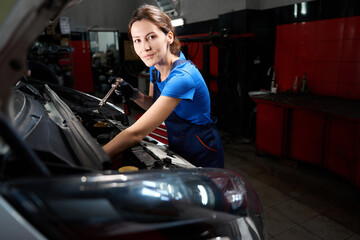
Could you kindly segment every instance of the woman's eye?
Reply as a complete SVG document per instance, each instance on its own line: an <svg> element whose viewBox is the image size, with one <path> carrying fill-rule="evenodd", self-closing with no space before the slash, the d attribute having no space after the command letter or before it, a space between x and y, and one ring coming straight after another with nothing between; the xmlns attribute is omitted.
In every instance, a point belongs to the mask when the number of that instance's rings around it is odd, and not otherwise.
<svg viewBox="0 0 360 240"><path fill-rule="evenodd" d="M147 38L150 39L155 39L156 36L152 35L151 35Z"/></svg>
<svg viewBox="0 0 360 240"><path fill-rule="evenodd" d="M141 41L138 39L133 40L134 43L139 43Z"/></svg>

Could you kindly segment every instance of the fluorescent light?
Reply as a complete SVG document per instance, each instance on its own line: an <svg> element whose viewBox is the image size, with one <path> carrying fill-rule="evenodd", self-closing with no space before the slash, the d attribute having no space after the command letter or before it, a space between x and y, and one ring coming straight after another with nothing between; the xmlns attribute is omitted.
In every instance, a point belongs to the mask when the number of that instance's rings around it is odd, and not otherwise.
<svg viewBox="0 0 360 240"><path fill-rule="evenodd" d="M184 25L184 19L182 18L177 18L179 19L175 19L171 20L172 26L175 27Z"/></svg>
<svg viewBox="0 0 360 240"><path fill-rule="evenodd" d="M307 13L307 2L302 2L301 5L301 13L302 15L306 15Z"/></svg>

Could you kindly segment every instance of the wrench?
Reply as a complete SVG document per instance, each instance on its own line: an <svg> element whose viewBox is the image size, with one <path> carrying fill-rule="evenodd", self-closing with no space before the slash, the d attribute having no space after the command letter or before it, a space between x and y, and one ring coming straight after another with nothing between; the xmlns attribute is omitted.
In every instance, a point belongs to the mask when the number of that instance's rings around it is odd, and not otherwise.
<svg viewBox="0 0 360 240"><path fill-rule="evenodd" d="M99 107L102 107L106 102L111 95L114 91L119 85L122 80L121 78L117 78L115 83L111 85L113 86L112 87L101 101L100 100Z"/></svg>

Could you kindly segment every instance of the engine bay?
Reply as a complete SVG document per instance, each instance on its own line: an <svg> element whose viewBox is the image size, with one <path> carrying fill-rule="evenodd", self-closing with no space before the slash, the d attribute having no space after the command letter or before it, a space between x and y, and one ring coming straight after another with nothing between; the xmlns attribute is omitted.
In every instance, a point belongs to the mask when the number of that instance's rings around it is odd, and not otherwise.
<svg viewBox="0 0 360 240"><path fill-rule="evenodd" d="M14 102L23 102L16 108L20 111L28 110L22 114L17 113L17 128L22 129L24 139L54 174L64 174L81 171L106 170L130 170L186 168L195 167L178 155L170 151L167 146L151 138L147 137L134 146L126 150L115 159L110 160L106 154L101 148L123 130L129 126L128 118L121 109L111 104L106 104L99 109L99 99L93 96L56 85L49 85L37 81L33 82L21 82L13 89L16 93ZM71 115L66 121L60 116L64 113L59 113L55 102L50 95L49 91L53 92L59 97L59 101L71 111ZM83 141L91 147L84 150L76 144ZM80 123L76 130L69 128L74 121ZM72 140L69 135L83 135L79 140ZM20 105L26 103L26 107ZM92 156L97 154L97 158ZM22 120L29 119L29 121Z"/></svg>
<svg viewBox="0 0 360 240"><path fill-rule="evenodd" d="M98 105L100 100L88 98L90 96L84 95L76 95L76 99L74 102L73 95L60 94L63 99L72 110L81 120L84 126L91 135L96 140L99 145L105 145L124 129L129 126L129 121L127 116L122 112L114 111L114 106L105 104L101 109ZM126 166L133 166L139 169L158 169L171 168L188 167L193 165L188 163L172 152L164 145L149 137L147 137L139 143L125 151L119 161L117 162L113 160L111 168L116 169ZM80 99L80 97L84 97L86 99ZM65 99L64 95L68 96Z"/></svg>

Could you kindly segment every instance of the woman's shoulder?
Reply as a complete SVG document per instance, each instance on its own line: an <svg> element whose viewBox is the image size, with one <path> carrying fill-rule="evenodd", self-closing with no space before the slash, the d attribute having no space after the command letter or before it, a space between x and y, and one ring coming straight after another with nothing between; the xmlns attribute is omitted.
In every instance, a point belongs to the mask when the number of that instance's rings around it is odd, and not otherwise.
<svg viewBox="0 0 360 240"><path fill-rule="evenodd" d="M168 82L177 82L177 84L185 85L194 87L195 88L201 87L203 85L204 79L199 71L196 67L196 66L189 62L185 62L173 69L170 74L168 78Z"/></svg>
<svg viewBox="0 0 360 240"><path fill-rule="evenodd" d="M190 77L196 81L197 79L201 79L203 78L200 72L194 63L189 60L186 60L186 61L178 65L175 69L174 74L181 74L184 76L186 76Z"/></svg>
<svg viewBox="0 0 360 240"><path fill-rule="evenodd" d="M191 63L186 60L178 64L176 65L178 66L173 67L171 71L169 76L170 78L174 77L178 78L181 77L188 78L192 78L194 74L194 70L191 64Z"/></svg>
<svg viewBox="0 0 360 240"><path fill-rule="evenodd" d="M191 73L195 72L199 72L198 68L197 67L191 60L180 59L176 61L175 66L172 67L172 70L177 70L186 72Z"/></svg>

